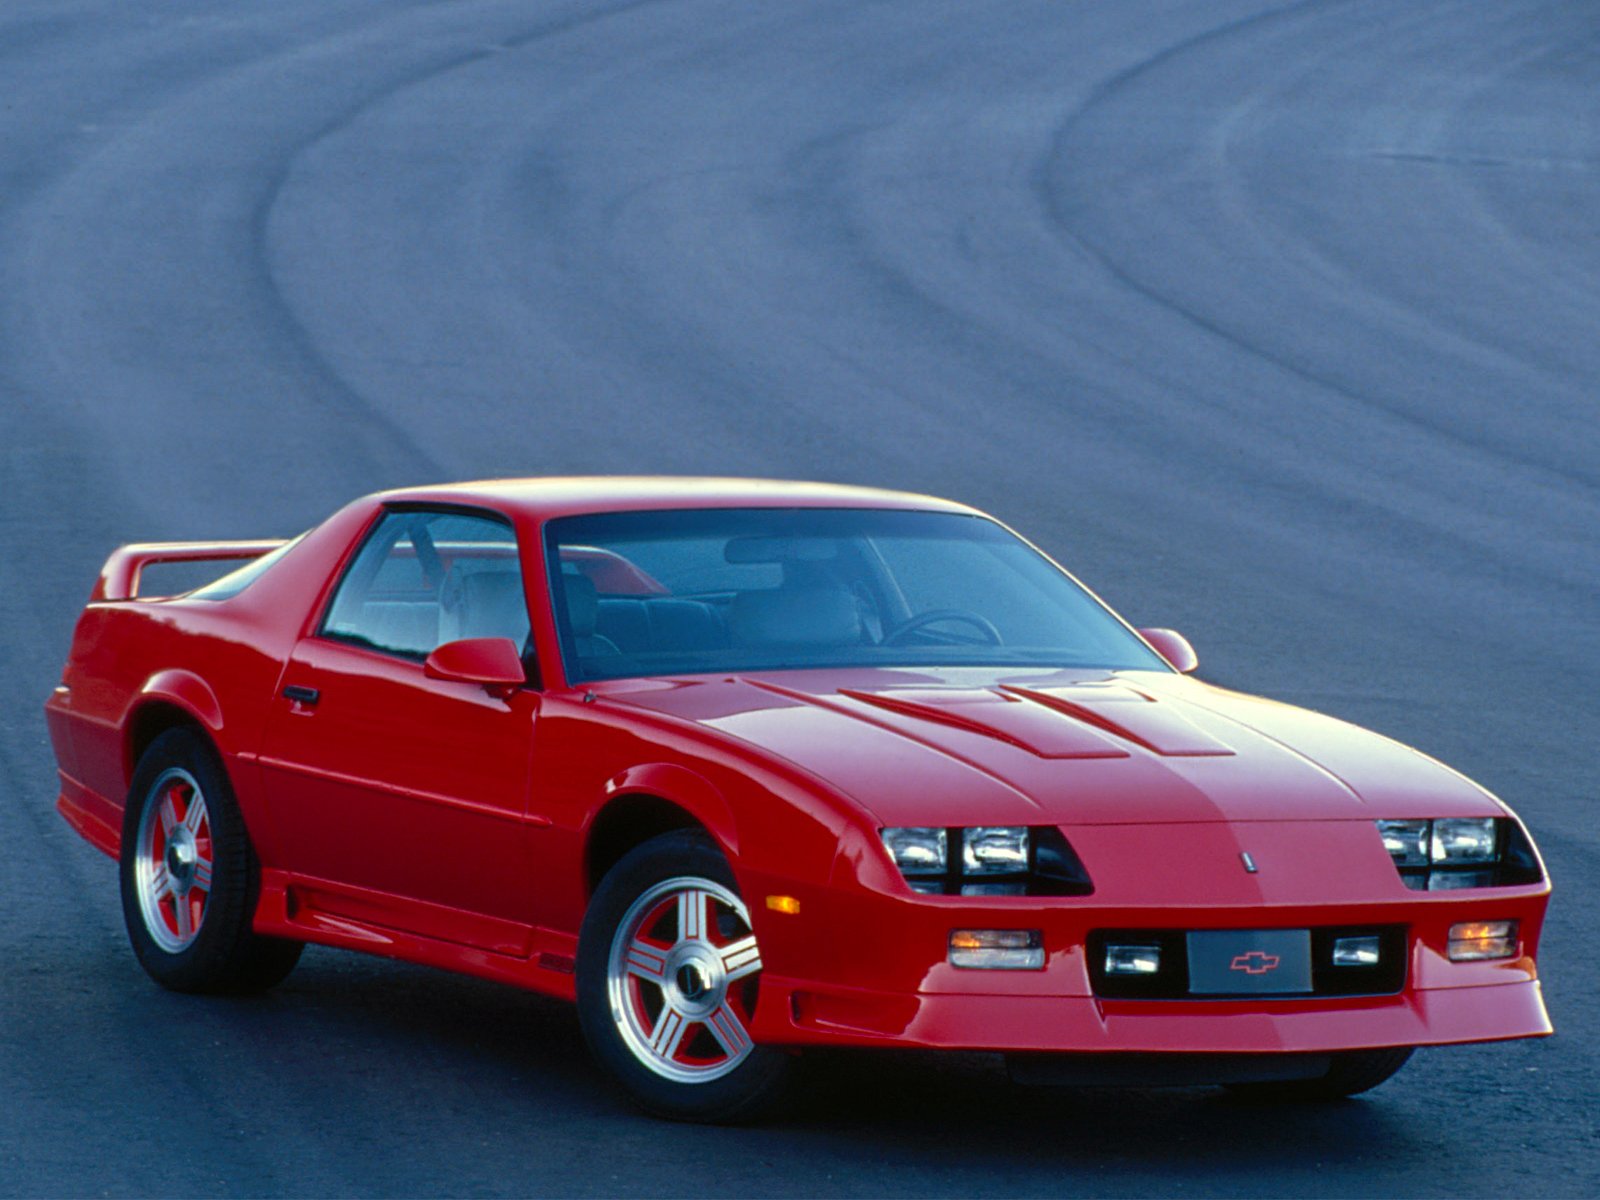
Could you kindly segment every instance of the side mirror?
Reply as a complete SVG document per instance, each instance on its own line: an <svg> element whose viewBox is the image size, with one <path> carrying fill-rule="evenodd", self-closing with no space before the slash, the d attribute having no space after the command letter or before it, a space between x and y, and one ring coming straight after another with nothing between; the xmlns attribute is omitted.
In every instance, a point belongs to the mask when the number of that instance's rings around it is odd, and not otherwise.
<svg viewBox="0 0 1600 1200"><path fill-rule="evenodd" d="M1174 630L1162 628L1142 628L1137 631L1174 669L1183 674L1192 673L1198 668L1199 662L1196 652L1185 637Z"/></svg>
<svg viewBox="0 0 1600 1200"><path fill-rule="evenodd" d="M463 639L441 644L429 655L424 664L424 674L430 678L482 685L495 698L505 699L526 683L527 677L518 647L512 639L503 637L484 637Z"/></svg>

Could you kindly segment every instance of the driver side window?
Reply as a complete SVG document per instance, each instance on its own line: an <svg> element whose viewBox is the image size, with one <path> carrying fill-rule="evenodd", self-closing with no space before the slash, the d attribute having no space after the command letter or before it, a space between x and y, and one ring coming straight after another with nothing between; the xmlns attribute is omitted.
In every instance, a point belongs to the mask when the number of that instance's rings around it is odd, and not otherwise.
<svg viewBox="0 0 1600 1200"><path fill-rule="evenodd" d="M525 648L530 626L514 532L509 524L489 517L449 512L390 512L373 529L341 579L321 627L320 635L419 660L445 642L474 637L508 637Z"/></svg>

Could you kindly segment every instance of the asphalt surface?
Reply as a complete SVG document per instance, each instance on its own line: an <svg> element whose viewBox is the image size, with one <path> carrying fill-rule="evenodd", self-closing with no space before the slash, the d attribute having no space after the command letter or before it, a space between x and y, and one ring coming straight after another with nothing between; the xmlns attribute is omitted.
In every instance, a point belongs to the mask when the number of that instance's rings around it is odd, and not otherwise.
<svg viewBox="0 0 1600 1200"><path fill-rule="evenodd" d="M0 15L0 711L0 1192L8 1194L763 1194L1600 1195L1597 1124L1596 787L1600 473L1600 23L1586 2L1192 2L635 3L7 0ZM112 867L53 814L53 768L40 712L99 562L128 539L289 535L368 489L451 478L576 472L746 473L902 486L976 502L1035 536L1136 622L1184 629L1208 678L1328 710L1420 746L1492 787L1525 815L1557 881L1542 963L1556 1039L1426 1053L1371 1097L1321 1109L1247 1109L1210 1090L1055 1093L1013 1089L989 1058L900 1055L825 1063L813 1094L786 1121L748 1130L677 1127L636 1116L589 1065L564 1005L444 974L318 949L268 998L216 1001L162 994L126 951Z"/></svg>

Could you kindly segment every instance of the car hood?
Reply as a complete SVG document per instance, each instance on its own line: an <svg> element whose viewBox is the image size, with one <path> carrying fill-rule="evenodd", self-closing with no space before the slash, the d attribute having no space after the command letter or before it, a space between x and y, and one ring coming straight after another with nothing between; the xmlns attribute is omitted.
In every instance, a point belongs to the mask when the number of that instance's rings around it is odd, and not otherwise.
<svg viewBox="0 0 1600 1200"><path fill-rule="evenodd" d="M595 685L607 702L675 717L788 761L859 803L882 825L1206 823L1232 821L1308 821L1501 814L1505 811L1489 794L1447 767L1394 741L1333 718L1164 672L1025 671L963 668L777 672L732 677L634 680Z"/></svg>

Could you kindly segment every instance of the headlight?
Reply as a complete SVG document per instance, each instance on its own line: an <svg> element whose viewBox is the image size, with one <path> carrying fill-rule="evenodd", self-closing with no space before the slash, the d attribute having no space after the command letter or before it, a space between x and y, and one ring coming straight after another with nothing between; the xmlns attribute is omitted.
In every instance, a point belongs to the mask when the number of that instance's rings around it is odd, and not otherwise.
<svg viewBox="0 0 1600 1200"><path fill-rule="evenodd" d="M1380 820L1375 823L1386 849L1408 887L1417 890L1439 890L1534 883L1543 879L1532 845L1519 823L1513 819L1491 818Z"/></svg>
<svg viewBox="0 0 1600 1200"><path fill-rule="evenodd" d="M963 829L962 836L964 874L971 875L1015 874L1026 872L1029 858L1029 830L1025 827L976 827Z"/></svg>
<svg viewBox="0 0 1600 1200"><path fill-rule="evenodd" d="M1377 824L1385 848L1397 865L1402 867L1427 866L1430 860L1430 822L1425 820L1379 820Z"/></svg>
<svg viewBox="0 0 1600 1200"><path fill-rule="evenodd" d="M1430 857L1435 864L1480 864L1494 862L1497 856L1497 836L1496 823L1493 818L1476 819L1444 819L1433 822Z"/></svg>
<svg viewBox="0 0 1600 1200"><path fill-rule="evenodd" d="M1023 895L1087 895L1093 891L1088 874L1059 829L1052 827L899 827L880 830L881 839L900 872L914 891L926 894L956 894L972 896Z"/></svg>
<svg viewBox="0 0 1600 1200"><path fill-rule="evenodd" d="M942 876L947 872L948 844L947 830L936 827L901 827L881 830L882 840L903 875L909 879L918 876Z"/></svg>

